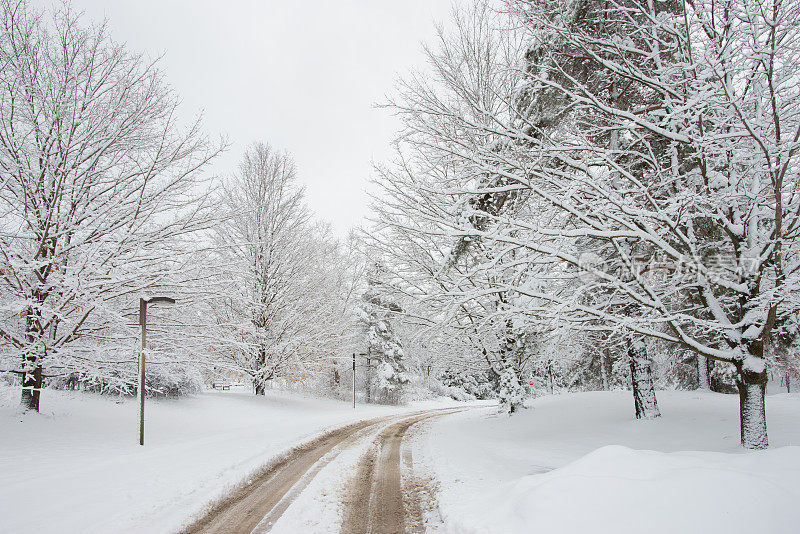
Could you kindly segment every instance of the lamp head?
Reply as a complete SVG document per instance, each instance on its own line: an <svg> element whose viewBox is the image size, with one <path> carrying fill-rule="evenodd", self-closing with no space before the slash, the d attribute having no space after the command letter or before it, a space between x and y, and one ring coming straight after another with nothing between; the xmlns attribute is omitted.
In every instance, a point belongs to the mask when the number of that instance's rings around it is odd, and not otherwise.
<svg viewBox="0 0 800 534"><path fill-rule="evenodd" d="M170 297L153 297L149 299L145 299L145 302L149 304L163 303L174 304L176 303L176 300Z"/></svg>

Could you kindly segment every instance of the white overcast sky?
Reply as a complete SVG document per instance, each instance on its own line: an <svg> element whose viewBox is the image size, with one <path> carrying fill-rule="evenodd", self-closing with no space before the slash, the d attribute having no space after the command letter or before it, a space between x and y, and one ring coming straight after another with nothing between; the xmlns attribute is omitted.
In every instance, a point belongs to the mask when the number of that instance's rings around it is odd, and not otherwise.
<svg viewBox="0 0 800 534"><path fill-rule="evenodd" d="M168 82L183 100L181 111L187 119L202 111L206 132L226 135L232 146L213 169L218 175L233 171L248 143L261 140L294 154L301 182L305 183L309 205L320 218L332 222L338 235L345 236L368 212L367 188L372 162L388 158L390 143L400 124L387 110L374 108L391 90L398 75L425 65L421 43L435 38L435 21L448 21L453 0L215 0L72 0L72 6L92 22L107 19L114 39L151 56L164 55L160 63Z"/></svg>

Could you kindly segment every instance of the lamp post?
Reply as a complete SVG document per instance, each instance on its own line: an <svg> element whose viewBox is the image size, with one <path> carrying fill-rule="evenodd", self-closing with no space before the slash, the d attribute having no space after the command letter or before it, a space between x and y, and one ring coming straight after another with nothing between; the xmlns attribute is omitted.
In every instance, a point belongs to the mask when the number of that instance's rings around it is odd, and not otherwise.
<svg viewBox="0 0 800 534"><path fill-rule="evenodd" d="M146 338L146 328L147 304L165 303L173 304L177 301L169 297L153 297L148 299L140 298L139 317L139 323L141 327L141 349L139 357L139 379L138 383L139 405L139 445L144 446L144 425L145 403L145 360Z"/></svg>

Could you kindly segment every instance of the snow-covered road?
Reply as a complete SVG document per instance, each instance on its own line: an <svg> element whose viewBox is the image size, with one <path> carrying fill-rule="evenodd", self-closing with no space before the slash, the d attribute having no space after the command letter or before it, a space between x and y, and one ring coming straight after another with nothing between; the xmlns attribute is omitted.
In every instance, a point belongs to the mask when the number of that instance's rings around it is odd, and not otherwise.
<svg viewBox="0 0 800 534"><path fill-rule="evenodd" d="M207 515L185 530L186 534L261 534L281 529L294 532L325 531L359 534L365 532L382 533L425 532L422 491L418 491L418 480L413 471L413 453L405 437L413 426L423 421L452 413L461 409L437 409L411 414L389 416L363 421L333 430L297 448L265 468L245 485L235 491L226 499L211 509ZM282 516L304 492L319 493L320 489L341 495L341 513L327 516L314 509L308 516L315 519L312 525L307 519L299 521L296 511L293 518L282 520ZM308 490L309 485L324 470L341 473L337 480L329 480L328 485ZM352 468L352 457L339 462L339 455L354 448L361 454L355 476L345 476ZM323 496L317 494L305 502L318 504ZM346 487L340 482L349 478ZM370 444L364 453L365 444Z"/></svg>

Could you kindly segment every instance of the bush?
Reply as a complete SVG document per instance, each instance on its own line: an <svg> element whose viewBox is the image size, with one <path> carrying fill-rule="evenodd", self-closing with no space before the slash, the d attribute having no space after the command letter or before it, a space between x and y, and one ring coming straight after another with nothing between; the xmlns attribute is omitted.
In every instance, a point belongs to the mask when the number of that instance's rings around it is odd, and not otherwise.
<svg viewBox="0 0 800 534"><path fill-rule="evenodd" d="M203 391L203 378L199 371L193 367L183 364L152 364L147 367L145 390L147 396L155 398L174 398L184 395L195 394ZM46 385L55 389L76 390L112 395L131 396L136 394L139 380L134 372L123 375L116 371L107 375L101 376L85 372L74 372L62 377L53 377L47 379Z"/></svg>

